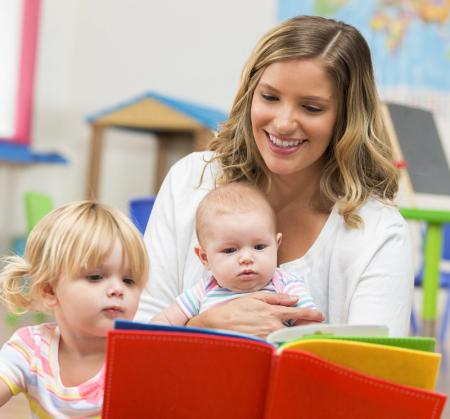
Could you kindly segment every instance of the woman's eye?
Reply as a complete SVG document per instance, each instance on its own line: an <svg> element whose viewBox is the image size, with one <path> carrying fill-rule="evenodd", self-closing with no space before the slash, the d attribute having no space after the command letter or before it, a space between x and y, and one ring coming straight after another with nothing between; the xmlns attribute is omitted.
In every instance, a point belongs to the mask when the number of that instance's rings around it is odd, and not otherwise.
<svg viewBox="0 0 450 419"><path fill-rule="evenodd" d="M104 277L102 275L98 274L90 274L92 275L87 275L86 278L90 281L95 282L100 280Z"/></svg>
<svg viewBox="0 0 450 419"><path fill-rule="evenodd" d="M257 250L263 250L268 246L264 244L258 244L254 246L254 249Z"/></svg>
<svg viewBox="0 0 450 419"><path fill-rule="evenodd" d="M223 253L227 254L231 254L235 252L236 252L237 249L235 248L227 248L223 250Z"/></svg>
<svg viewBox="0 0 450 419"><path fill-rule="evenodd" d="M132 278L128 277L126 278L124 278L123 281L126 285L133 285L137 282Z"/></svg>
<svg viewBox="0 0 450 419"><path fill-rule="evenodd" d="M278 99L277 97L272 95L266 94L261 94L261 96L265 101L274 102L272 101L277 101Z"/></svg>
<svg viewBox="0 0 450 419"><path fill-rule="evenodd" d="M304 107L308 112L313 113L317 113L322 112L322 109L314 106L305 105Z"/></svg>

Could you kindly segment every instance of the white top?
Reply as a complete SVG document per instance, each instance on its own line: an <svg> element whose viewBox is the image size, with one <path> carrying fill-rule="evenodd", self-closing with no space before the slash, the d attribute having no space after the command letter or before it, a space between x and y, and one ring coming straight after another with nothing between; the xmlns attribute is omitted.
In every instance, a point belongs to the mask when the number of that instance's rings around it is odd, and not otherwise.
<svg viewBox="0 0 450 419"><path fill-rule="evenodd" d="M413 274L412 253L408 227L397 209L371 198L357 211L365 223L358 229L348 229L335 206L314 244L303 257L280 265L283 269L295 275L304 277L313 298L328 323L367 324L388 325L390 336L404 336L408 334L413 288ZM188 155L173 166L162 185L153 208L144 238L149 253L151 270L148 284L142 295L136 320L147 322L154 315L171 304L180 293L193 286L200 276L207 274L194 252L197 242L194 225L195 212L199 202L208 191L214 187L214 180L218 165L207 165L201 185L200 180L205 166L204 159L211 157L211 152L199 152Z"/></svg>

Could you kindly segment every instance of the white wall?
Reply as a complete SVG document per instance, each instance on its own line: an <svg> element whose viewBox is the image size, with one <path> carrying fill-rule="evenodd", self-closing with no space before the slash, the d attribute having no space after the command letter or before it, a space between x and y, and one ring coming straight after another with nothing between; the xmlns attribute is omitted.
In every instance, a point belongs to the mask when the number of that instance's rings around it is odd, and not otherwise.
<svg viewBox="0 0 450 419"><path fill-rule="evenodd" d="M10 237L24 233L23 193L29 189L51 194L57 205L84 197L88 149L89 129L84 119L87 115L149 90L217 107L227 112L235 94L243 64L259 37L276 22L276 0L191 0L187 1L153 0L63 0L43 0L38 55L33 141L34 149L59 151L71 159L68 166L0 167L0 253L5 250ZM153 183L154 143L148 136L113 133L107 136L100 199L125 211L130 198L150 194Z"/></svg>
<svg viewBox="0 0 450 419"><path fill-rule="evenodd" d="M25 229L23 195L25 191L34 190L50 194L58 205L68 201L84 198L89 139L89 128L85 120L86 116L149 90L217 107L228 111L235 93L243 64L260 36L276 23L277 0L190 0L186 1L152 0L42 0L42 9L36 81L35 109L33 130L34 148L41 151L50 150L60 151L71 160L68 166L51 165L23 167L11 167L0 165L0 255L6 250L12 237L23 234ZM149 136L111 132L106 139L101 184L100 200L126 211L129 199L153 193L155 145ZM440 106L441 111L435 109L438 124L443 132L450 132L447 106ZM417 204L447 209L448 199L444 202L418 197ZM450 142L446 141L446 150L450 158ZM423 103L424 95L417 95L418 103ZM391 94L398 98L398 91Z"/></svg>

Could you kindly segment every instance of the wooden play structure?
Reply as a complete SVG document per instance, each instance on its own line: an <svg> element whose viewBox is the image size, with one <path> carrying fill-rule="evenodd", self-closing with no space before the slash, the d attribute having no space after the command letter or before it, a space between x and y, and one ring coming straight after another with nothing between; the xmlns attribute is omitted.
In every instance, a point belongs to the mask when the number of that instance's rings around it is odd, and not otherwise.
<svg viewBox="0 0 450 419"><path fill-rule="evenodd" d="M93 199L98 198L101 172L101 164L105 134L108 129L117 129L146 132L156 135L158 146L156 169L156 181L154 187L155 192L158 190L168 170L168 145L175 139L182 138L190 142L192 150L203 150L212 136L212 131L218 128L218 124L226 119L226 113L207 107L175 99L152 92L148 92L87 117L91 127L91 141L90 156L86 189L86 198Z"/></svg>

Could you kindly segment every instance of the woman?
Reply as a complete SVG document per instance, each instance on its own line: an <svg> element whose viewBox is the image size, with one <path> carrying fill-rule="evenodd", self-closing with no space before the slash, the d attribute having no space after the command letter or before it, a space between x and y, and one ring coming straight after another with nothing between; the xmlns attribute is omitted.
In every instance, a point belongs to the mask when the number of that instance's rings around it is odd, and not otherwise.
<svg viewBox="0 0 450 419"><path fill-rule="evenodd" d="M217 184L246 181L256 184L267 196L276 213L279 230L284 237L279 252L279 265L294 275L304 275L312 295L328 323L386 324L392 336L407 335L412 300L413 276L410 240L406 224L392 203L398 188L398 176L392 161L391 145L383 124L376 90L370 53L367 43L358 31L350 25L319 17L301 16L286 21L266 34L256 47L244 69L240 86L228 119L210 145L210 152L191 154L174 165L164 182L154 206L145 237L151 262L150 280L141 301L138 319L145 320L168 305L180 292L193 284L204 272L192 249L196 244L194 214L200 199ZM213 309L191 320L190 325L236 330L264 336L282 326L285 318L293 318L297 323L323 320L311 310L289 307L296 303L289 296L277 294L242 298Z"/></svg>

